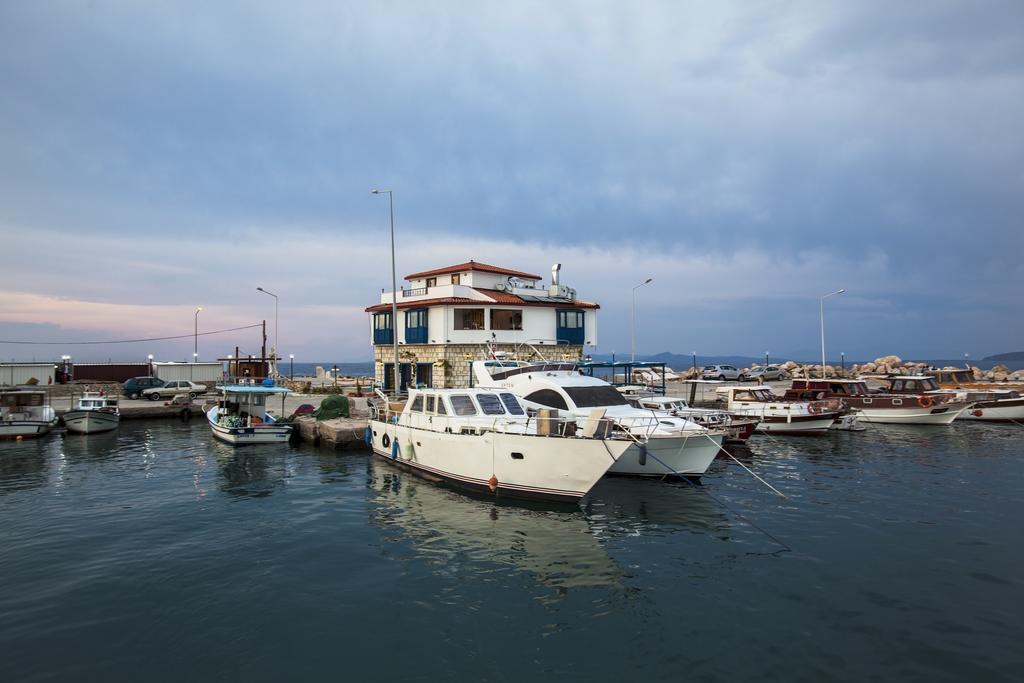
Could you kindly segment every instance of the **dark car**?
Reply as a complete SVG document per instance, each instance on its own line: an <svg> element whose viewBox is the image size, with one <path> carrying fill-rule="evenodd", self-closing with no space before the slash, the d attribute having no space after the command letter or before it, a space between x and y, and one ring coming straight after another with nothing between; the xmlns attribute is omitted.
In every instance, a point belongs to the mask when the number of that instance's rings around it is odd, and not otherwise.
<svg viewBox="0 0 1024 683"><path fill-rule="evenodd" d="M149 389L162 387L166 384L163 380L150 376L143 377L135 377L126 381L123 386L122 393L130 399L135 399L140 398L144 390Z"/></svg>

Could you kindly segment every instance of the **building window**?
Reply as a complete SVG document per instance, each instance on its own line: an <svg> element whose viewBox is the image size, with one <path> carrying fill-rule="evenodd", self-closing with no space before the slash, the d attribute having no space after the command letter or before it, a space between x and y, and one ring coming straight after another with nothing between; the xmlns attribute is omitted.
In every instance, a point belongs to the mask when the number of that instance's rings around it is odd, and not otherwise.
<svg viewBox="0 0 1024 683"><path fill-rule="evenodd" d="M427 278L425 282L425 286L426 288L435 287L437 284L436 276L431 278Z"/></svg>
<svg viewBox="0 0 1024 683"><path fill-rule="evenodd" d="M428 330L427 323L428 309L412 309L405 312L405 341L409 344L421 344L427 342Z"/></svg>
<svg viewBox="0 0 1024 683"><path fill-rule="evenodd" d="M389 344L393 342L392 329L392 317L390 312L374 313L374 327L373 334L374 344Z"/></svg>
<svg viewBox="0 0 1024 683"><path fill-rule="evenodd" d="M557 343L562 344L569 344L582 345L584 341L585 327L584 311L575 309L561 309L557 311Z"/></svg>
<svg viewBox="0 0 1024 683"><path fill-rule="evenodd" d="M522 312L514 309L491 309L490 314L490 329L495 330L522 330Z"/></svg>
<svg viewBox="0 0 1024 683"><path fill-rule="evenodd" d="M454 314L454 329L459 330L479 330L484 329L484 309L455 309Z"/></svg>
<svg viewBox="0 0 1024 683"><path fill-rule="evenodd" d="M459 285L461 282L461 274L453 274L451 277L451 284L454 285Z"/></svg>

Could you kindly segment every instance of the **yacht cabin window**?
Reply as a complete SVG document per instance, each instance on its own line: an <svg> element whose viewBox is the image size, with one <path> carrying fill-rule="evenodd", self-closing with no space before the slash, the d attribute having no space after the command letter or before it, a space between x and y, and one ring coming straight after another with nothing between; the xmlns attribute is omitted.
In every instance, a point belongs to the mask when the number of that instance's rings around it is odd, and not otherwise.
<svg viewBox="0 0 1024 683"><path fill-rule="evenodd" d="M459 394L450 396L450 401L454 414L458 416L473 416L477 414L476 408L472 400L469 395L463 395Z"/></svg>
<svg viewBox="0 0 1024 683"><path fill-rule="evenodd" d="M628 403L619 391L609 385L597 385L599 386L565 387L566 392L578 408L594 407L616 405L627 405Z"/></svg>
<svg viewBox="0 0 1024 683"><path fill-rule="evenodd" d="M477 394L477 400L482 410L485 415L504 415L505 411L497 395L486 393Z"/></svg>
<svg viewBox="0 0 1024 683"><path fill-rule="evenodd" d="M447 415L447 411L443 400L441 396L438 396L436 403L436 413L439 415Z"/></svg>
<svg viewBox="0 0 1024 683"><path fill-rule="evenodd" d="M422 412L423 408L424 398L422 394L415 397L410 408L410 412Z"/></svg>
<svg viewBox="0 0 1024 683"><path fill-rule="evenodd" d="M426 398L426 407L425 409L427 413L434 413L435 411L436 399L435 395L428 395Z"/></svg>
<svg viewBox="0 0 1024 683"><path fill-rule="evenodd" d="M556 391L549 389L543 389L530 394L525 397L528 401L552 408L567 410L568 407L563 397Z"/></svg>
<svg viewBox="0 0 1024 683"><path fill-rule="evenodd" d="M525 414L523 409L514 395L510 393L503 393L499 395L508 412L513 415L523 415Z"/></svg>

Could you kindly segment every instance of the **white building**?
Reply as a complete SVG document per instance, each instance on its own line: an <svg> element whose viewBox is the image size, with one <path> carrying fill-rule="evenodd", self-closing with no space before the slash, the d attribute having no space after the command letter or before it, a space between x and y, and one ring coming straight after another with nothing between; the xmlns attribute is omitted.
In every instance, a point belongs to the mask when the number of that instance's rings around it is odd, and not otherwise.
<svg viewBox="0 0 1024 683"><path fill-rule="evenodd" d="M559 278L560 264L552 267L552 284L544 286L541 276L470 261L465 263L407 275L410 288L399 290L397 300L398 316L397 325L392 325L392 293L382 290L380 303L365 309L370 314L371 340L374 345L376 378L388 389L393 385L394 367L393 333L397 335L403 387L413 376L417 385L440 387L465 387L469 381L469 361L484 357L489 342L499 351L521 352L532 344L548 359L580 359L584 347L597 345L597 304L579 300L575 290L562 284Z"/></svg>

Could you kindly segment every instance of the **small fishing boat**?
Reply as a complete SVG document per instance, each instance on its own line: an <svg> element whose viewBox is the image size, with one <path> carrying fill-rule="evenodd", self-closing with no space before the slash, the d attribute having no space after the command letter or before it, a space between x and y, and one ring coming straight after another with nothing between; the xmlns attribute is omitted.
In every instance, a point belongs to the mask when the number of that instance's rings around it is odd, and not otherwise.
<svg viewBox="0 0 1024 683"><path fill-rule="evenodd" d="M59 422L55 412L48 402L48 395L46 391L29 389L0 390L0 438L32 438L46 435Z"/></svg>
<svg viewBox="0 0 1024 683"><path fill-rule="evenodd" d="M716 390L724 402L729 412L760 420L756 431L772 434L805 435L824 435L837 420L841 421L850 412L843 402L837 399L819 400L788 400L774 395L768 387L723 387Z"/></svg>
<svg viewBox="0 0 1024 683"><path fill-rule="evenodd" d="M74 409L64 414L63 419L65 426L69 432L81 434L89 434L110 431L118 428L120 417L117 396L106 396L100 393L92 392L86 392L76 400Z"/></svg>
<svg viewBox="0 0 1024 683"><path fill-rule="evenodd" d="M582 498L635 442L625 434L610 435L610 421L597 416L579 428L575 418L561 419L548 415L530 416L512 392L478 389L413 389L407 401L389 401L385 395L375 404L365 438L375 454L428 479L445 482L460 489L501 497L567 502L574 502Z"/></svg>
<svg viewBox="0 0 1024 683"><path fill-rule="evenodd" d="M279 424L274 417L266 411L266 401L268 396L283 396L290 392L287 388L275 386L272 380L264 380L263 385L250 384L245 379L243 384L216 386L217 390L222 393L222 399L206 413L213 437L235 446L253 444L276 443L288 442L292 434L293 426L289 424Z"/></svg>
<svg viewBox="0 0 1024 683"><path fill-rule="evenodd" d="M926 372L927 375L935 380L938 384L928 383L928 387L937 387L926 391L931 394L942 393L952 394L957 400L965 401L971 404L957 419L969 421L1004 422L1015 422L1024 423L1024 387L987 382L977 382L971 370L938 370Z"/></svg>
<svg viewBox="0 0 1024 683"><path fill-rule="evenodd" d="M857 411L859 419L867 423L891 424L948 425L963 411L967 404L950 395L929 395L920 387L912 387L899 383L900 391L871 392L865 380L828 379L824 380L795 380L785 396L798 399L819 398L840 399Z"/></svg>

